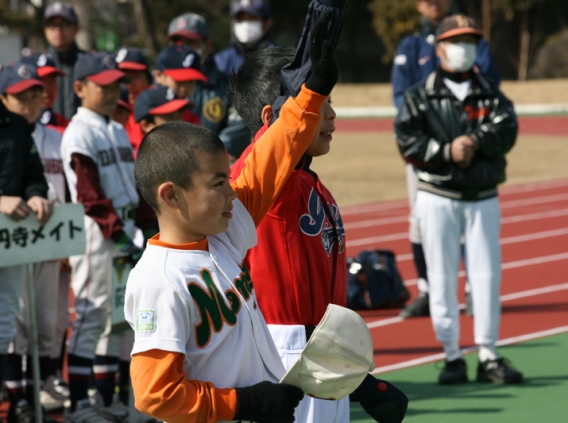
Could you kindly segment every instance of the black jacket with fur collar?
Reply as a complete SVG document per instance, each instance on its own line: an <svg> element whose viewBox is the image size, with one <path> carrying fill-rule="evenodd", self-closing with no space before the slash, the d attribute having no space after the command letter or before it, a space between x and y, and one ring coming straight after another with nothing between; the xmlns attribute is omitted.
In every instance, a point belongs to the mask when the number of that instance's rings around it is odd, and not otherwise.
<svg viewBox="0 0 568 423"><path fill-rule="evenodd" d="M516 140L518 128L516 116L511 102L496 87L492 85L478 72L471 72L471 84L467 95L463 101L458 100L443 81L442 71L439 69L428 76L427 80L412 87L404 93L404 99L395 122L395 130L398 146L403 158L417 169L420 189L451 198L467 201L477 201L497 195L497 185L505 181L506 155L513 146ZM473 139L478 148L468 169L460 169L452 160L450 153L451 142L456 138L465 134Z"/></svg>

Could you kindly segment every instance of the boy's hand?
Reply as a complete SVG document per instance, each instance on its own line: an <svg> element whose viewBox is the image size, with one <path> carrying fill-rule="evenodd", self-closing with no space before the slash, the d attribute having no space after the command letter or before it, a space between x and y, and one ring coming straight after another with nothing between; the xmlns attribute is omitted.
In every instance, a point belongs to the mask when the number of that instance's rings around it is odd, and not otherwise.
<svg viewBox="0 0 568 423"><path fill-rule="evenodd" d="M290 423L294 422L294 410L302 399L304 395L302 390L294 386L286 384L276 384L268 381L264 381L252 386L243 388L236 388L237 398L237 411L233 420L250 420L260 423Z"/></svg>
<svg viewBox="0 0 568 423"><path fill-rule="evenodd" d="M456 165L462 169L465 169L470 166L472 160L475 153L475 143L470 137L466 136L460 136L453 140L450 149L451 156Z"/></svg>
<svg viewBox="0 0 568 423"><path fill-rule="evenodd" d="M307 88L319 94L326 96L330 94L339 77L339 71L337 63L334 56L334 48L330 38L328 28L334 13L330 10L322 15L315 24L310 35L310 41L309 54L311 61L310 73L305 83Z"/></svg>
<svg viewBox="0 0 568 423"><path fill-rule="evenodd" d="M47 200L41 197L37 196L33 196L28 200L27 204L31 209L32 211L36 213L39 221L42 225L46 223L52 215L53 211L53 205Z"/></svg>
<svg viewBox="0 0 568 423"><path fill-rule="evenodd" d="M2 195L4 196L0 196L0 213L6 214L12 219L18 221L27 217L32 211L32 210L21 197L10 196L6 196Z"/></svg>

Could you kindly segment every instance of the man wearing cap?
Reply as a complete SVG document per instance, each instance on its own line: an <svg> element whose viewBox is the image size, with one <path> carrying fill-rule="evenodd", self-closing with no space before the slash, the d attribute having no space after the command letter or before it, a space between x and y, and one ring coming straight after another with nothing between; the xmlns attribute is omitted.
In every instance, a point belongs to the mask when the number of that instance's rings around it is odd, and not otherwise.
<svg viewBox="0 0 568 423"><path fill-rule="evenodd" d="M237 159L250 143L251 136L246 124L230 104L227 93L228 80L227 75L219 71L213 57L210 53L212 48L212 41L209 35L207 23L203 17L194 13L186 13L173 19L169 26L168 37L172 43L183 43L197 52L202 60L202 70L208 81L198 81L189 100L195 104L195 112L199 114L202 125L216 133L224 143L233 161Z"/></svg>
<svg viewBox="0 0 568 423"><path fill-rule="evenodd" d="M64 168L73 202L82 203L85 209L85 223L88 253L70 258L72 269L72 287L75 297L76 318L68 348L68 366L71 407L64 413L64 423L81 422L104 423L126 420L128 413L123 403L113 403L115 381L124 333L111 333L110 308L113 258L131 256L135 262L141 255L141 250L133 244L135 226L145 231L155 228L155 215L145 202L139 200L134 178L133 151L124 128L110 118L117 105L120 93L120 84L126 77L125 73L118 69L112 56L105 53L90 53L78 59L75 69L75 91L81 99L82 104L63 135L61 150ZM87 394L91 372L93 372L97 391L96 406L92 408Z"/></svg>
<svg viewBox="0 0 568 423"><path fill-rule="evenodd" d="M239 0L233 7L231 14L233 21L233 32L234 40L229 48L220 52L215 55L215 61L219 70L229 75L235 73L248 55L257 50L274 46L270 38L270 30L273 24L269 5L262 0Z"/></svg>
<svg viewBox="0 0 568 423"><path fill-rule="evenodd" d="M465 262L472 291L474 314L474 339L479 348L477 380L482 382L515 383L522 381L523 375L504 360L496 350L500 320L501 251L499 242L500 220L497 185L505 181L505 157L516 141L518 126L512 103L474 67L477 56L477 47L483 32L476 29L473 20L463 15L454 15L444 19L437 28L436 53L441 65L427 77L426 81L406 91L394 126L399 148L406 161L416 167L418 176L418 190L415 207L421 230L430 288L429 303L433 324L437 338L442 343L446 357L445 366L439 376L439 384L454 384L468 382L467 370L459 344L459 304L457 298L457 277L461 255L460 240L465 242Z"/></svg>
<svg viewBox="0 0 568 423"><path fill-rule="evenodd" d="M130 106L133 106L138 95L152 84L152 78L147 61L140 49L135 47L123 46L113 55L119 69L125 73L129 80L126 86L127 92L127 100ZM130 111L127 121L123 126L128 134L135 153L135 155L144 136L140 128L139 124L135 121L132 113Z"/></svg>
<svg viewBox="0 0 568 423"><path fill-rule="evenodd" d="M393 90L393 98L395 106L399 108L403 100L404 91L420 81L424 81L440 64L435 51L435 34L436 28L440 21L451 13L453 8L453 0L416 0L416 6L421 16L422 31L404 38L399 44L393 63L391 79ZM414 261L418 276L418 295L415 300L401 311L400 315L405 318L409 318L429 315L429 305L427 271L421 240L419 224L413 211L416 195L417 176L412 165L407 164L406 169L407 183L411 213L409 220L410 224L409 233ZM481 37L477 45L477 53L475 65L482 74L498 87L501 78L490 51L489 43ZM472 315L471 298L468 291L470 285L466 285L466 313Z"/></svg>
<svg viewBox="0 0 568 423"><path fill-rule="evenodd" d="M57 68L63 71L66 75L58 75L58 93L56 101L53 106L53 110L68 119L72 117L81 103L79 99L75 94L73 86L74 82L74 67L77 60L84 52L80 50L75 42L75 37L79 30L79 27L77 15L71 4L58 1L47 6L44 16L44 33L48 43L50 46L48 50L52 57Z"/></svg>
<svg viewBox="0 0 568 423"><path fill-rule="evenodd" d="M0 101L0 213L16 221L26 218L30 213L36 213L45 223L51 214L47 200L48 187L43 171L43 167L32 136L32 128L25 118L10 111L4 106L4 102ZM12 341L17 329L17 317L19 309L19 300L24 281L25 265L19 265L0 268L0 346L0 386L3 383L9 345ZM41 86L41 82L33 80L31 72L19 71L20 66L8 66L0 75L0 94L17 96L34 85ZM9 235L3 231L0 243L3 249L8 248L12 245Z"/></svg>

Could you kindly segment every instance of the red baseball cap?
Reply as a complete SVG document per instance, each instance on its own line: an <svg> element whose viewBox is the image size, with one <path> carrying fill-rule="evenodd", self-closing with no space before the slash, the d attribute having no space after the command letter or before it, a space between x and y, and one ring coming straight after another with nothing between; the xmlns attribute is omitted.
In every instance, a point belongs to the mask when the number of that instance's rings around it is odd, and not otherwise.
<svg viewBox="0 0 568 423"><path fill-rule="evenodd" d="M167 47L161 51L157 58L156 64L156 68L176 81L181 82L194 80L203 81L207 81L207 77L201 72L200 59L199 54L187 46L182 44L178 44Z"/></svg>
<svg viewBox="0 0 568 423"><path fill-rule="evenodd" d="M22 58L22 62L32 64L36 69L37 73L40 78L53 74L65 76L66 72L58 68L50 53L31 53L31 52L27 54L24 54Z"/></svg>
<svg viewBox="0 0 568 423"><path fill-rule="evenodd" d="M164 86L157 85L144 90L136 99L134 105L134 117L136 122L138 122L150 115L163 115L172 113L182 109L191 104L189 101L177 97L172 89Z"/></svg>
<svg viewBox="0 0 568 423"><path fill-rule="evenodd" d="M75 65L75 80L79 80L87 79L99 85L104 86L109 85L120 80L128 80L125 73L117 69L116 63L112 56L106 53L96 52L81 56Z"/></svg>
<svg viewBox="0 0 568 423"><path fill-rule="evenodd" d="M0 73L0 93L4 94L18 94L35 86L44 87L44 83L40 80L34 68L27 63L19 62L21 63L14 64L7 67Z"/></svg>

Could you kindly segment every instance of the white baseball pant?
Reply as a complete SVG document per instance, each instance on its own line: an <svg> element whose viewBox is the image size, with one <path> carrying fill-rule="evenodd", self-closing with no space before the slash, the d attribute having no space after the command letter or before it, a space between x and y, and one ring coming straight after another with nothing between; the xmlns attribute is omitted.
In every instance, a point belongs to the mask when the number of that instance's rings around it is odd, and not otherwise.
<svg viewBox="0 0 568 423"><path fill-rule="evenodd" d="M35 305L37 325L37 330L38 352L40 356L50 356L54 347L55 342L57 317L59 276L60 264L59 260L42 262L33 264L33 279L35 291ZM24 283L20 299L20 307L17 319L17 331L10 348L10 353L25 355L29 352L30 330L31 324L30 320L29 301L29 293L27 279L29 276L27 269L24 273Z"/></svg>
<svg viewBox="0 0 568 423"><path fill-rule="evenodd" d="M295 410L295 421L299 423L348 423L350 420L350 411L349 396L337 401L323 400L305 396L298 406ZM284 365L286 371L296 362L307 342L305 327L302 325L275 325L269 324L268 327Z"/></svg>
<svg viewBox="0 0 568 423"><path fill-rule="evenodd" d="M69 257L72 269L72 280L71 284L75 297L75 304L76 318L72 324L73 329L68 348L68 353L89 359L94 359L95 355L118 357L121 352L124 333L111 334L111 316L112 266L113 258L123 255L112 240L104 238L98 225L89 216L85 216L86 245L86 254ZM132 236L133 229L132 223L130 230L125 226L124 231Z"/></svg>
<svg viewBox="0 0 568 423"><path fill-rule="evenodd" d="M13 340L17 330L17 319L19 308L19 299L24 282L24 265L13 266L0 268L0 354L7 354L9 346Z"/></svg>
<svg viewBox="0 0 568 423"><path fill-rule="evenodd" d="M474 327L475 343L479 345L494 345L498 338L501 311L499 296L501 277L501 253L499 241L500 221L500 211L497 197L481 201L469 202L455 200L419 190L417 197L416 208L420 221L422 239L428 271L428 278L430 289L430 310L433 324L438 340L446 344L459 342L459 304L457 298L458 273L461 253L460 239L463 235L465 243L465 259L474 307Z"/></svg>

